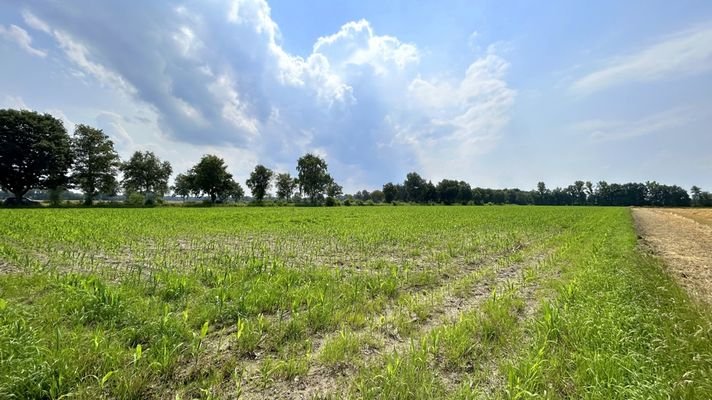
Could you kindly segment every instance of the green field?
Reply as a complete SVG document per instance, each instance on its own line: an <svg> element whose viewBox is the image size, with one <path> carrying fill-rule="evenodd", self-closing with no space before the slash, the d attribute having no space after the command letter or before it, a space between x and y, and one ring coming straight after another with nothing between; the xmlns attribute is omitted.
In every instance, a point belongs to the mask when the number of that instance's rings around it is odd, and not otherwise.
<svg viewBox="0 0 712 400"><path fill-rule="evenodd" d="M380 398L384 399L485 398L712 399L712 324L709 309L692 300L665 274L661 262L638 249L629 209L586 207L382 207L286 208L33 209L0 211L0 398L207 398Z"/></svg>

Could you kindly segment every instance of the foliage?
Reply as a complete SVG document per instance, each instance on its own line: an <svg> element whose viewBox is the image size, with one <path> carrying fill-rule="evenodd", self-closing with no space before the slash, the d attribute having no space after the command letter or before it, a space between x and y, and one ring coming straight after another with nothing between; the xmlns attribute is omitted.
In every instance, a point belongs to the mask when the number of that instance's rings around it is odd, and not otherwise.
<svg viewBox="0 0 712 400"><path fill-rule="evenodd" d="M250 189L254 198L257 202L261 202L265 196L271 185L271 181L273 174L271 170L261 165L257 165L246 182L246 184Z"/></svg>
<svg viewBox="0 0 712 400"><path fill-rule="evenodd" d="M66 173L72 162L70 139L61 121L48 114L40 114L36 112L25 110L1 109L0 114L0 187L10 192L17 198L22 198L29 190L34 188L51 189L56 188L67 182Z"/></svg>
<svg viewBox="0 0 712 400"><path fill-rule="evenodd" d="M405 189L405 201L416 202L422 202L425 200L426 190L426 182L418 173L414 172L407 173L407 175L403 185Z"/></svg>
<svg viewBox="0 0 712 400"><path fill-rule="evenodd" d="M281 200L289 200L291 197L298 184L297 180L291 177L290 173L281 173L276 175L275 184L277 191L277 198Z"/></svg>
<svg viewBox="0 0 712 400"><path fill-rule="evenodd" d="M118 182L116 177L120 163L119 157L114 148L113 142L102 131L80 123L75 129L71 142L72 151L74 158L71 177L71 182L85 194L85 205L91 205L96 195L102 193L111 195L115 194L118 188Z"/></svg>
<svg viewBox="0 0 712 400"><path fill-rule="evenodd" d="M698 207L712 207L712 194L706 191L702 191L699 187L693 186L690 191L692 196L691 197L691 205Z"/></svg>
<svg viewBox="0 0 712 400"><path fill-rule="evenodd" d="M194 193L199 196L199 193L195 193L195 186L194 180L195 176L189 173L185 174L180 172L175 178L174 184L172 188L174 195L181 197L184 199Z"/></svg>
<svg viewBox="0 0 712 400"><path fill-rule="evenodd" d="M329 181L326 186L326 192L327 196L331 198L335 198L343 194L343 187L338 184L329 176Z"/></svg>
<svg viewBox="0 0 712 400"><path fill-rule="evenodd" d="M317 199L324 194L328 186L333 180L328 173L326 161L320 157L313 154L309 153L299 158L297 165L299 190L308 196L312 204L316 203Z"/></svg>
<svg viewBox="0 0 712 400"><path fill-rule="evenodd" d="M227 166L222 158L215 155L204 155L198 163L187 172L187 178L181 178L191 185L191 191L195 193L204 193L210 197L212 203L214 203L219 199L224 199L236 194L242 195L242 189L233 179L232 175L227 170Z"/></svg>
<svg viewBox="0 0 712 400"><path fill-rule="evenodd" d="M119 168L123 175L121 185L126 193L131 193L136 192L145 195L150 193L162 197L168 190L168 181L172 171L172 167L168 161L161 161L153 152L149 151L141 152L136 150L128 161L122 163Z"/></svg>

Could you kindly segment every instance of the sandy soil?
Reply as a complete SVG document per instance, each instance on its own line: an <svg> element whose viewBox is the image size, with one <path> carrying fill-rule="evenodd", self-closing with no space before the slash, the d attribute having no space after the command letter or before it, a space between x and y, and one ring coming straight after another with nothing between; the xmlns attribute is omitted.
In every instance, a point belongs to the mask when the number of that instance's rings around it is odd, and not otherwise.
<svg viewBox="0 0 712 400"><path fill-rule="evenodd" d="M712 209L663 209L633 208L633 214L639 234L644 244L648 246L665 260L671 272L678 280L693 296L712 305Z"/></svg>

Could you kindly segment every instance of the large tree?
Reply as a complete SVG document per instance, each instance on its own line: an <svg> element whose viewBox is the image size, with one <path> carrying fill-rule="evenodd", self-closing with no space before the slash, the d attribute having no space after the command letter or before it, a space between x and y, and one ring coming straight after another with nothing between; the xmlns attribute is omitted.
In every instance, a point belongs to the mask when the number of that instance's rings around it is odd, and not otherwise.
<svg viewBox="0 0 712 400"><path fill-rule="evenodd" d="M250 189L254 198L257 202L261 202L264 198L271 185L271 181L273 174L271 170L261 165L257 165L246 182L246 184Z"/></svg>
<svg viewBox="0 0 712 400"><path fill-rule="evenodd" d="M440 202L449 205L455 202L457 199L460 189L458 181L446 179L442 179L436 186L439 197Z"/></svg>
<svg viewBox="0 0 712 400"><path fill-rule="evenodd" d="M281 200L289 200L298 184L296 180L288 173L281 173L276 176L275 182L277 198Z"/></svg>
<svg viewBox="0 0 712 400"><path fill-rule="evenodd" d="M70 139L61 121L48 114L40 114L36 112L25 110L1 109L0 114L0 187L14 195L17 199L21 199L32 188L47 189L53 189L66 183L66 173L72 162Z"/></svg>
<svg viewBox="0 0 712 400"><path fill-rule="evenodd" d="M110 194L115 194L118 187L118 183L116 177L118 168L121 164L118 155L114 149L113 143L108 136L104 134L102 130L97 129L81 124L76 127L71 143L74 160L71 177L71 183L84 192L86 205L91 205L94 199L99 193Z"/></svg>
<svg viewBox="0 0 712 400"><path fill-rule="evenodd" d="M307 195L310 199L311 203L315 203L317 198L322 196L332 179L328 173L327 166L327 162L318 156L309 153L299 158L297 165L299 188L302 193Z"/></svg>
<svg viewBox="0 0 712 400"><path fill-rule="evenodd" d="M223 199L231 193L235 192L236 188L232 175L227 171L227 167L223 159L215 155L204 155L198 163L187 173L192 176L193 183L196 190L204 193L211 197L211 203L215 203L218 198Z"/></svg>
<svg viewBox="0 0 712 400"><path fill-rule="evenodd" d="M160 197L164 195L168 190L168 181L172 172L172 167L168 161L162 161L152 152L148 151L144 152L136 151L129 160L121 164L119 168L123 174L123 178L121 184L127 195L136 192L145 195L154 194Z"/></svg>
<svg viewBox="0 0 712 400"><path fill-rule="evenodd" d="M407 201L416 202L423 202L425 197L426 187L426 182L418 173L414 172L407 173L407 175L403 185L404 186L407 198Z"/></svg>

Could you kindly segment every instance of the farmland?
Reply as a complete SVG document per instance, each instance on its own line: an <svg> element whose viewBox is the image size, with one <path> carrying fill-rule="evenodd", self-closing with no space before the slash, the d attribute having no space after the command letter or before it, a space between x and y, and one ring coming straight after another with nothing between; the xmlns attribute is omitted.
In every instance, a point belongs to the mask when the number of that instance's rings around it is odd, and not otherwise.
<svg viewBox="0 0 712 400"><path fill-rule="evenodd" d="M0 398L58 398L67 394L77 398L313 398L420 399L443 398L712 398L712 324L708 306L691 298L666 272L660 260L640 249L628 208L581 207L383 207L263 208L50 209L0 210Z"/></svg>

